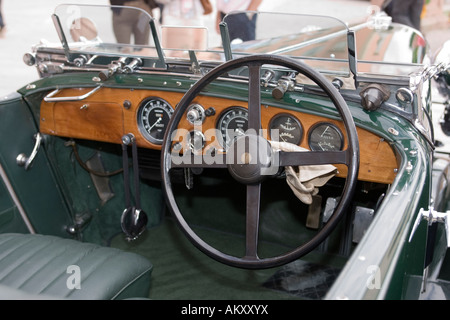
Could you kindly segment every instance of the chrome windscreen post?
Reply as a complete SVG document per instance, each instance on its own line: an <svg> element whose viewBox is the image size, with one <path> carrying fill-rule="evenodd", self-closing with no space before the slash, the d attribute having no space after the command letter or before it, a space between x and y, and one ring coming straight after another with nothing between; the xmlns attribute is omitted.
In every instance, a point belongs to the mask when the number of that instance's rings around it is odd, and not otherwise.
<svg viewBox="0 0 450 320"><path fill-rule="evenodd" d="M348 54L348 58L350 71L352 74L354 78L355 87L358 88L359 84L358 78L357 63L356 34L354 30L348 30L347 34Z"/></svg>

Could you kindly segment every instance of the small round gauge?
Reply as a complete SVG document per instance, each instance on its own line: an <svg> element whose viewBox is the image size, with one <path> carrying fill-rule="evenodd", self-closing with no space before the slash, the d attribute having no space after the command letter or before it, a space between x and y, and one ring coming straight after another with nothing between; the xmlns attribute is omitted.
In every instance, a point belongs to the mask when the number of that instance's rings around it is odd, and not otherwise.
<svg viewBox="0 0 450 320"><path fill-rule="evenodd" d="M138 125L139 129L146 139L151 142L158 145L162 144L165 132L166 127L174 111L170 104L160 98L152 97L144 100L139 108L138 113Z"/></svg>
<svg viewBox="0 0 450 320"><path fill-rule="evenodd" d="M240 107L231 107L224 112L221 116L217 124L217 128L220 133L219 141L223 148L227 150L236 137L244 135L248 128L248 113L247 109Z"/></svg>
<svg viewBox="0 0 450 320"><path fill-rule="evenodd" d="M303 129L298 119L291 115L287 114L279 114L272 118L269 125L271 139L283 142L288 142L297 145L299 145L302 139L303 133Z"/></svg>
<svg viewBox="0 0 450 320"><path fill-rule="evenodd" d="M335 151L342 150L343 146L343 135L339 128L333 124L325 122L314 125L310 130L309 135L309 146L312 151Z"/></svg>

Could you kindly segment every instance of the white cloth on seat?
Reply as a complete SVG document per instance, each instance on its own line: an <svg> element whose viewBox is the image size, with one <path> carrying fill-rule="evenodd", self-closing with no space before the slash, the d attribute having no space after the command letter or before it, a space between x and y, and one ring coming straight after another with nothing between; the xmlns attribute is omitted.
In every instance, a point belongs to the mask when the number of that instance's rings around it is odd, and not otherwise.
<svg viewBox="0 0 450 320"><path fill-rule="evenodd" d="M329 163L324 165L316 165L298 166L294 167L290 166L285 167L286 177L286 181L298 199L300 199L304 204L312 204L312 196L318 194L319 189L318 188L322 186L337 173L337 168ZM273 151L295 152L299 151L308 152L309 150L287 142L270 141Z"/></svg>

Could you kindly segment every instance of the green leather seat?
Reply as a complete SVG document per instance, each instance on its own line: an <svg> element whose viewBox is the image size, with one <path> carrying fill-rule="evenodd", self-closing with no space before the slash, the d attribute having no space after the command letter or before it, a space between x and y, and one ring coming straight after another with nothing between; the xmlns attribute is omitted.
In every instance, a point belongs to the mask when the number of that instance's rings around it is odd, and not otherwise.
<svg viewBox="0 0 450 320"><path fill-rule="evenodd" d="M117 249L50 236L26 234L0 234L0 299L38 299L42 298L71 299L119 299L149 297L150 278L153 266L147 259L136 254L122 251Z"/></svg>

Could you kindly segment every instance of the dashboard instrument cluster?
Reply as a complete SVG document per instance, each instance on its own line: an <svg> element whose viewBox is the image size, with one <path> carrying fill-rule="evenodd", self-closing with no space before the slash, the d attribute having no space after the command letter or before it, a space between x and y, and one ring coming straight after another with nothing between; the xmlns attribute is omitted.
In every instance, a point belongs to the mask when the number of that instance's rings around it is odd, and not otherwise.
<svg viewBox="0 0 450 320"><path fill-rule="evenodd" d="M137 145L141 148L160 150L162 145L165 131L177 104L184 95L180 92L107 88L103 88L83 101L41 102L40 129L41 133L65 137L99 141L120 144L122 135L132 133L136 138ZM197 153L209 153L214 152L225 153L235 138L245 133L248 128L248 119L247 102L231 99L200 95L196 97L181 119L178 128L182 135L179 139L185 146ZM269 140L285 141L313 151L329 151L344 150L347 144L345 130L341 121L298 111L298 109L261 105L261 122L263 136ZM360 161L359 180L392 184L398 164L392 148L384 139L365 129L357 128L360 145ZM79 95L89 89L63 89L59 95L72 96ZM338 165L339 175L345 176L347 167Z"/></svg>
<svg viewBox="0 0 450 320"><path fill-rule="evenodd" d="M138 109L137 120L139 131L148 141L156 145L161 145L163 141L165 130L174 110L172 106L162 98L155 97L151 97L143 100L143 101ZM246 108L241 106L231 106L222 111L217 119L215 127L216 138L222 150L226 151L234 140L238 137L245 134L248 128L248 112ZM306 137L309 149L315 151L333 151L342 150L344 145L344 136L341 130L338 126L330 122L324 121L314 124L310 129ZM286 142L296 145L300 145L304 137L304 129L299 119L292 114L283 112L275 115L269 121L267 138L271 140ZM206 139L202 129L198 130L208 115L215 114L215 112L207 112L201 104L195 103L188 107L186 115L186 120L197 129L189 131L189 136L185 138L189 144L191 149L198 152L206 146ZM208 110L214 110L213 107Z"/></svg>

